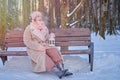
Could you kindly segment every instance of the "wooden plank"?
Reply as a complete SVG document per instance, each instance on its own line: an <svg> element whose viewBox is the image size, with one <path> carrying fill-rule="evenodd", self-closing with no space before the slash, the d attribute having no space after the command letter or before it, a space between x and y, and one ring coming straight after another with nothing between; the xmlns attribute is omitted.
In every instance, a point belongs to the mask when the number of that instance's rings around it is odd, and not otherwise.
<svg viewBox="0 0 120 80"><path fill-rule="evenodd" d="M15 38L19 37L17 38L21 37L22 38L23 37L23 33L19 34L15 34L7 33L5 37L6 38L13 38L17 37Z"/></svg>
<svg viewBox="0 0 120 80"><path fill-rule="evenodd" d="M6 38L4 42L10 43L13 42L23 42L23 38Z"/></svg>
<svg viewBox="0 0 120 80"><path fill-rule="evenodd" d="M4 46L7 47L26 47L24 43L23 42L19 42L17 43L5 43Z"/></svg>
<svg viewBox="0 0 120 80"><path fill-rule="evenodd" d="M0 52L0 56L28 56L26 51L2 51L4 52ZM62 54L90 54L90 50L70 50L68 51L61 51Z"/></svg>
<svg viewBox="0 0 120 80"><path fill-rule="evenodd" d="M55 45L58 46L89 46L90 44L90 42L88 41L84 42L86 41L76 41L78 42L74 41L70 41L68 42L56 42ZM6 43L5 46L8 47L25 47L24 43L22 42L18 42L20 43Z"/></svg>
<svg viewBox="0 0 120 80"><path fill-rule="evenodd" d="M82 41L90 41L90 37L56 37L55 40L58 41L79 41L77 40ZM9 38L5 39L5 42L22 42L23 40L23 38Z"/></svg>
<svg viewBox="0 0 120 80"><path fill-rule="evenodd" d="M13 30L8 32L7 31L5 38L10 38L19 37L23 37L23 35L24 31L22 30Z"/></svg>
<svg viewBox="0 0 120 80"><path fill-rule="evenodd" d="M87 50L71 50L65 51L61 51L62 54L90 54L90 50L89 49Z"/></svg>
<svg viewBox="0 0 120 80"><path fill-rule="evenodd" d="M19 34L22 35L24 32L24 30L10 30L12 31L8 31L7 34L8 35L10 36L10 34L14 35L18 34L17 35Z"/></svg>
<svg viewBox="0 0 120 80"><path fill-rule="evenodd" d="M27 56L27 52L25 51L0 51L0 56Z"/></svg>
<svg viewBox="0 0 120 80"><path fill-rule="evenodd" d="M66 42L56 42L55 45L58 46L89 46L90 44L90 42L88 40L87 42L83 41L70 41Z"/></svg>
<svg viewBox="0 0 120 80"><path fill-rule="evenodd" d="M90 32L89 28L69 28L65 29L52 29L49 31L55 33L56 36L90 36Z"/></svg>
<svg viewBox="0 0 120 80"><path fill-rule="evenodd" d="M54 28L56 29L51 29L50 32L54 32L56 35L57 36L90 36L90 32L89 28L71 28L63 29L57 28L59 29ZM23 36L23 32L25 31L22 30L20 31L11 31L6 34L6 37L22 37Z"/></svg>
<svg viewBox="0 0 120 80"><path fill-rule="evenodd" d="M77 36L73 37L57 37L56 35L55 40L58 41L90 41L91 38L89 37L75 37Z"/></svg>

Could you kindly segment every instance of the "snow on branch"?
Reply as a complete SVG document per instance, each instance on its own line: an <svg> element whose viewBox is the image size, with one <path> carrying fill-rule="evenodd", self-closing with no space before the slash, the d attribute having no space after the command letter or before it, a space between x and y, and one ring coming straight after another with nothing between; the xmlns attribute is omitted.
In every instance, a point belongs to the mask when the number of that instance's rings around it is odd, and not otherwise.
<svg viewBox="0 0 120 80"><path fill-rule="evenodd" d="M81 9L82 5L83 7L84 0L80 0L82 1L76 6L72 12L67 14L67 17L69 17L73 15L77 10Z"/></svg>
<svg viewBox="0 0 120 80"><path fill-rule="evenodd" d="M85 15L84 14L81 18L81 19L69 24L70 23L65 24L68 26L72 26L76 24L84 19Z"/></svg>

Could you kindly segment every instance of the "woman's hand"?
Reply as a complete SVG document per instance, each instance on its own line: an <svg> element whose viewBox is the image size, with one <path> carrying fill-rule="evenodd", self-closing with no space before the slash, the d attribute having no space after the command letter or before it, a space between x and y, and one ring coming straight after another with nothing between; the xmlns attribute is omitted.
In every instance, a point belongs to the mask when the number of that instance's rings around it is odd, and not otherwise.
<svg viewBox="0 0 120 80"><path fill-rule="evenodd" d="M55 37L55 34L54 33L50 33L51 38L52 37Z"/></svg>

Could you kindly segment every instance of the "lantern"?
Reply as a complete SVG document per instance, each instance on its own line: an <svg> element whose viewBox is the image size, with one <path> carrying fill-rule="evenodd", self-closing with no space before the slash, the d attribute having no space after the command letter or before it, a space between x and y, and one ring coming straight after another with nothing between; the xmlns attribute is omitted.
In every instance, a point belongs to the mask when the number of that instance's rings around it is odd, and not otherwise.
<svg viewBox="0 0 120 80"><path fill-rule="evenodd" d="M49 41L49 46L55 46L55 37L54 36L50 36Z"/></svg>

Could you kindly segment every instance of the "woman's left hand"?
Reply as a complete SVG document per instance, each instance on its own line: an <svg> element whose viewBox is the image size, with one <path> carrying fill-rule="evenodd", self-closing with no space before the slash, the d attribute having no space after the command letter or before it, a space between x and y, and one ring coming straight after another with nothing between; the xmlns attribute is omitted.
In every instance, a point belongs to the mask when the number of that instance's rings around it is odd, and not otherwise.
<svg viewBox="0 0 120 80"><path fill-rule="evenodd" d="M55 37L55 34L54 33L50 33L50 36Z"/></svg>

